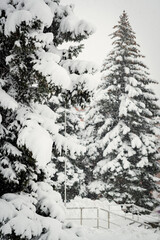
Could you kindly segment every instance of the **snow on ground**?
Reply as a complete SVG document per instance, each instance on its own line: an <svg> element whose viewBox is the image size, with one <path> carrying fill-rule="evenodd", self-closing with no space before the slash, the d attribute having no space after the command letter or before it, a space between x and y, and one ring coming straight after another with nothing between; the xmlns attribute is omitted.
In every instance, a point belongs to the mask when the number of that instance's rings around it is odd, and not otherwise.
<svg viewBox="0 0 160 240"><path fill-rule="evenodd" d="M155 232L152 230L148 230L141 228L135 228L134 226L129 228L128 227L122 228L118 230L116 229L117 230L111 229L113 230L101 230L89 229L85 229L85 235L88 239L89 240L160 240L160 233L156 232Z"/></svg>
<svg viewBox="0 0 160 240"><path fill-rule="evenodd" d="M145 240L160 240L160 230L154 229L148 229L138 223L132 224L134 220L142 221L146 216L139 216L135 215L133 216L129 213L125 214L121 207L113 202L109 203L106 199L98 200L93 201L93 200L85 198L76 197L75 199L70 201L67 205L67 208L78 208L76 209L67 209L67 219L76 218L80 218L81 212L80 208L85 207L83 208L87 208L94 207L91 209L83 209L83 218L96 218L93 220L82 220L82 225L81 234L86 237L87 240ZM119 215L110 214L110 227L108 230L108 213L100 209L104 209L109 210L114 213ZM76 220L70 220L72 225L80 225L80 219ZM97 229L97 208L99 208L99 229ZM125 216L130 218L131 220L125 219ZM101 229L102 226L107 229ZM152 217L149 219L154 219L152 214ZM158 219L158 215L157 215L155 219ZM103 221L100 219L104 219ZM160 222L160 215L159 220Z"/></svg>

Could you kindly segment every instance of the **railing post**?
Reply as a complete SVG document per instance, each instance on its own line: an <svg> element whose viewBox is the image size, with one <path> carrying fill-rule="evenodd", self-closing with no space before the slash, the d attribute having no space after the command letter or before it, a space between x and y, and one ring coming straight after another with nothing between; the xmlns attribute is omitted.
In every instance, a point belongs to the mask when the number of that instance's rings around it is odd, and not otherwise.
<svg viewBox="0 0 160 240"><path fill-rule="evenodd" d="M108 210L108 229L110 229L110 212Z"/></svg>
<svg viewBox="0 0 160 240"><path fill-rule="evenodd" d="M139 221L139 217L140 213L139 209L137 207L137 221Z"/></svg>
<svg viewBox="0 0 160 240"><path fill-rule="evenodd" d="M80 208L80 225L82 225L82 212L83 208Z"/></svg>
<svg viewBox="0 0 160 240"><path fill-rule="evenodd" d="M97 208L97 229L99 229L99 208Z"/></svg>
<svg viewBox="0 0 160 240"><path fill-rule="evenodd" d="M132 213L131 211L132 214L132 218L134 221L134 216L133 211L134 213L134 207L132 203L131 208Z"/></svg>

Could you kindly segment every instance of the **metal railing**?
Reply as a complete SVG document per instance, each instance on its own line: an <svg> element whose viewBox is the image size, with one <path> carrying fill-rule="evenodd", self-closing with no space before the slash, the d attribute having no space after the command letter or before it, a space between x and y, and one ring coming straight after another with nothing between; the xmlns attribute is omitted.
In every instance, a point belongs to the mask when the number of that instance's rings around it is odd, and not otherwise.
<svg viewBox="0 0 160 240"><path fill-rule="evenodd" d="M84 225L84 222L93 220L96 221L96 226L92 226L98 229L101 228L106 229L110 229L112 225L120 227L123 225L117 224L116 219L114 219L114 217L123 219L124 220L128 220L128 224L132 224L135 223L139 225L137 226L143 226L146 228L151 228L151 226L147 223L146 223L144 218L139 215L137 211L137 213L136 215L131 213L128 214L124 212L124 215L114 212L109 209L109 210L97 207L67 207L67 213L68 213L74 210L73 214L72 212L72 217L67 217L67 220L76 221L74 220L79 221L80 225ZM92 213L88 214L90 217L86 216L84 213L85 210L96 210L95 211L94 215L92 211ZM78 218L76 215L79 215ZM103 216L103 217L101 216L102 214ZM80 212L77 214L76 213ZM104 214L101 213L103 212ZM157 217L156 220L157 222ZM101 223L103 222L104 224Z"/></svg>

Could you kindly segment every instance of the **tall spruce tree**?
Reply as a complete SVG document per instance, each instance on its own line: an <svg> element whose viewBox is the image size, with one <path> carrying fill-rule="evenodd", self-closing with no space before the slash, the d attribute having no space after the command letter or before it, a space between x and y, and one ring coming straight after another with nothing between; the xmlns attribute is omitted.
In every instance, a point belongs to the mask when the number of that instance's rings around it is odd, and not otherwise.
<svg viewBox="0 0 160 240"><path fill-rule="evenodd" d="M114 27L115 31L111 35L113 42L113 48L103 63L102 73L102 80L99 89L99 99L96 103L98 115L103 115L99 121L99 126L94 122L93 131L97 131L98 139L95 138L91 141L97 141L103 154L100 155L96 164L94 164L94 173L92 177L92 181L96 180L100 180L99 184L103 185L101 195L120 204L132 204L152 210L158 202L152 195L153 191L159 191L156 177L155 176L159 171L157 144L156 131L157 118L159 117L159 108L156 102L157 98L151 88L150 84L157 83L150 78L147 67L142 61L143 56L140 54L139 46L136 42L136 38L128 20L125 10L120 17L118 24ZM96 194L96 181L89 184L89 193Z"/></svg>

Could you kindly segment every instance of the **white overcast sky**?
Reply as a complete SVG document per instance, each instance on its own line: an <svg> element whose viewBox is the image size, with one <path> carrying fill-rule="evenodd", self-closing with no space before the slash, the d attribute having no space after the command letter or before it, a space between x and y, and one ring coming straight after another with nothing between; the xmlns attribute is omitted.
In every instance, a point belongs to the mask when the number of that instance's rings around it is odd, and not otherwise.
<svg viewBox="0 0 160 240"><path fill-rule="evenodd" d="M84 41L85 45L85 48L80 56L81 59L93 61L101 65L104 59L112 47L111 45L112 41L108 35L113 32L113 27L117 22L124 9L128 14L130 23L132 27L136 34L137 42L140 46L141 53L145 56L144 63L149 67L149 71L152 78L159 81L159 85L154 88L158 97L160 98L160 0L61 0L61 4L68 4L72 3L76 6L74 10L76 17L77 15L80 19L84 19L92 23L96 28L96 32L88 39Z"/></svg>

